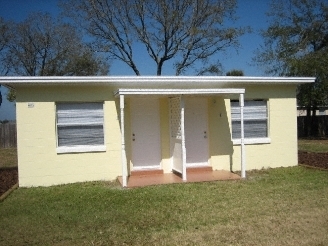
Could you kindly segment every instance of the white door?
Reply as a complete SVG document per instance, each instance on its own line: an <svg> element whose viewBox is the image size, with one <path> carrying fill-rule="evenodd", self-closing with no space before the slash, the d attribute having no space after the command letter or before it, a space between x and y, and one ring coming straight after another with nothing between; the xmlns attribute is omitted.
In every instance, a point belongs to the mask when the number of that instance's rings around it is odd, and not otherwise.
<svg viewBox="0 0 328 246"><path fill-rule="evenodd" d="M208 165L208 160L209 156L208 149L208 109L207 98L197 97L185 97L185 130L186 152L186 162L187 166L201 166Z"/></svg>
<svg viewBox="0 0 328 246"><path fill-rule="evenodd" d="M134 169L151 168L159 168L161 162L160 139L160 125L159 104L159 100L155 98L134 98L130 100L131 104L131 109L132 137L131 135L132 143L132 163Z"/></svg>

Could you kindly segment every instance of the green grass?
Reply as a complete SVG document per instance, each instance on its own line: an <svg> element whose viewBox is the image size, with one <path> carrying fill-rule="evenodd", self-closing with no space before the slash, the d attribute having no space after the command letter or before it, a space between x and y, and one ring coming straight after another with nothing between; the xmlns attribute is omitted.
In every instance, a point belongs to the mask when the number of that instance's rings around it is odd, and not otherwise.
<svg viewBox="0 0 328 246"><path fill-rule="evenodd" d="M297 167L248 172L248 180L199 183L192 183L156 186L133 189L121 189L116 183L100 182L83 183L43 188L19 188L0 204L0 245L328 245L328 177L327 172Z"/></svg>
<svg viewBox="0 0 328 246"><path fill-rule="evenodd" d="M7 167L17 167L17 149L15 148L0 148L0 168Z"/></svg>
<svg viewBox="0 0 328 246"><path fill-rule="evenodd" d="M327 139L323 140L302 139L301 139L299 140L298 141L298 149L302 151L322 153L327 153L328 151L328 141Z"/></svg>

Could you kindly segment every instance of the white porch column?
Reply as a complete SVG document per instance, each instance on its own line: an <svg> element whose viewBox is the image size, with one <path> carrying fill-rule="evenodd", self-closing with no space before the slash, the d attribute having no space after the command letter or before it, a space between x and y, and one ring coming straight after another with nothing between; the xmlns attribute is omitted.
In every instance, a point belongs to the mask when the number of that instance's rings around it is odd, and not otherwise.
<svg viewBox="0 0 328 246"><path fill-rule="evenodd" d="M184 113L185 111L185 107L184 98L182 94L180 100L181 118L181 139L182 145L181 143L182 149L182 179L183 181L187 181L186 168L186 155L185 138L185 126L184 121L185 117Z"/></svg>
<svg viewBox="0 0 328 246"><path fill-rule="evenodd" d="M124 95L120 95L120 112L121 130L121 150L122 168L122 177L123 187L126 187L127 185L127 162L126 158L125 141L125 134L124 127L125 129L124 114Z"/></svg>
<svg viewBox="0 0 328 246"><path fill-rule="evenodd" d="M244 94L240 94L240 101L239 99L240 105L240 109L241 127L241 176L242 178L246 178L246 159L245 152L244 135Z"/></svg>

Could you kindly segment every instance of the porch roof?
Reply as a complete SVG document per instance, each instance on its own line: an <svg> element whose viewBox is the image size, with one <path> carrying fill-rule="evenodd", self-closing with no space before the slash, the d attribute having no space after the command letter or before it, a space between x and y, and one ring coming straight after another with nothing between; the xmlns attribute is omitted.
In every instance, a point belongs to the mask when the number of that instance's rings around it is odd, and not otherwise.
<svg viewBox="0 0 328 246"><path fill-rule="evenodd" d="M113 94L117 97L121 95L129 96L138 95L155 95L160 96L187 95L214 95L219 94L223 95L236 94L243 94L245 93L245 89L229 88L223 88L219 89L119 89Z"/></svg>

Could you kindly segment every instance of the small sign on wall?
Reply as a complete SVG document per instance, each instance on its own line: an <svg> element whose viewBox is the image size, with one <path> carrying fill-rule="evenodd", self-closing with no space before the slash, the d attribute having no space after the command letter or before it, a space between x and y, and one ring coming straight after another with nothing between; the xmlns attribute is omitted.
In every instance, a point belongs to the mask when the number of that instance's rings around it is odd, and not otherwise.
<svg viewBox="0 0 328 246"><path fill-rule="evenodd" d="M34 103L32 102L28 102L28 108L34 108Z"/></svg>

